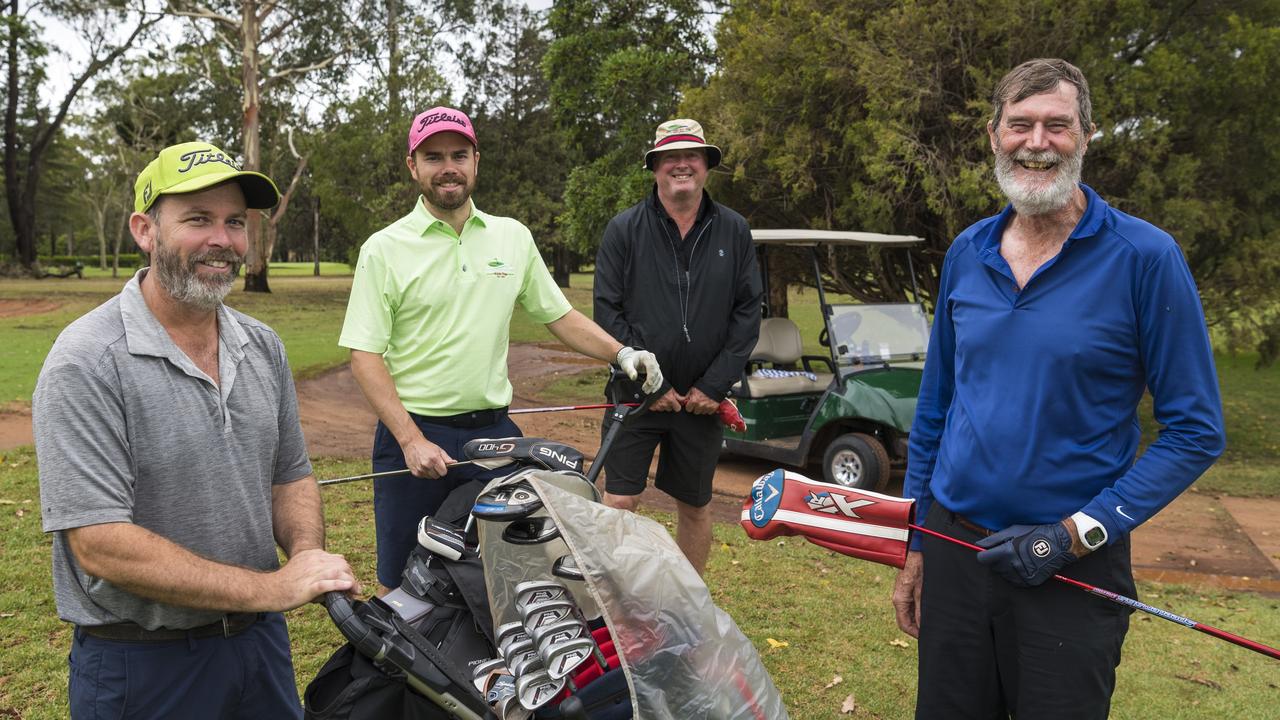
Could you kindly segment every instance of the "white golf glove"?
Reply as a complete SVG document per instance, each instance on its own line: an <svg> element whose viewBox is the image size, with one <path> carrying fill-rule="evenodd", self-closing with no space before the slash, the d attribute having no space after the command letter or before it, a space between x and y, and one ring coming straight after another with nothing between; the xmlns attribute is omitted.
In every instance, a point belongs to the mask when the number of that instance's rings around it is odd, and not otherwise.
<svg viewBox="0 0 1280 720"><path fill-rule="evenodd" d="M655 355L648 351L624 346L619 351L616 358L616 363L630 379L635 380L638 376L638 369L643 368L646 378L642 385L642 390L647 394L651 394L661 387L664 379Z"/></svg>

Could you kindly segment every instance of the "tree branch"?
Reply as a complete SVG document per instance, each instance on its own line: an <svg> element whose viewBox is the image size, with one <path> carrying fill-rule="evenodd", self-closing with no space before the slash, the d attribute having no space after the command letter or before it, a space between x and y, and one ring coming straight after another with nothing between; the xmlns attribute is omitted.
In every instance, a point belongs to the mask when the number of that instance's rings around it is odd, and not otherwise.
<svg viewBox="0 0 1280 720"><path fill-rule="evenodd" d="M338 58L342 56L350 48L344 47L338 52L320 61L303 66L297 66L284 69L265 78L262 82L260 87L264 91L278 80L289 75L298 74L304 74L312 71L321 69L331 64Z"/></svg>
<svg viewBox="0 0 1280 720"><path fill-rule="evenodd" d="M281 200L274 213L269 217L269 221L274 227L286 212L292 196L297 187L301 176L307 168L309 156L300 156L293 141L293 127L288 127L288 142L289 148L294 157L300 161L286 190L281 196Z"/></svg>
<svg viewBox="0 0 1280 720"><path fill-rule="evenodd" d="M213 20L234 27L239 27L239 19L219 14L208 9L199 6L179 5L170 1L168 9L168 12L176 16Z"/></svg>

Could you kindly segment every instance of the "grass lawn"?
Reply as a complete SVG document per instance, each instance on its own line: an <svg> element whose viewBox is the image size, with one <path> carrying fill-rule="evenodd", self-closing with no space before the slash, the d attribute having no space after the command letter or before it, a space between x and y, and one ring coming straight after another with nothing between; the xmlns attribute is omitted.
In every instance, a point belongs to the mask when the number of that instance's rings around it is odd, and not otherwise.
<svg viewBox="0 0 1280 720"><path fill-rule="evenodd" d="M893 569L843 557L794 538L753 543L734 525L717 525L707 578L717 604L730 614L758 650L796 720L842 717L892 719L910 717L915 689L915 643L897 632L888 600L894 575ZM65 717L66 655L70 628L57 620L49 580L49 540L41 534L34 454L24 450L6 454L0 461L0 540L6 550L0 560L0 646L5 647L0 679L0 715L39 719ZM1112 718L1275 718L1280 663L1165 621L1135 614L1120 671ZM1141 584L1142 600L1270 645L1280 644L1280 601L1249 594L1192 592L1175 586ZM343 553L367 582L373 582L374 546L369 486L355 483L324 488L330 549ZM289 613L299 692L342 641L321 607L310 605ZM316 466L320 478L363 472L365 461L324 461ZM846 716L838 711L846 696L853 695L858 711ZM670 517L653 516L669 525Z"/></svg>

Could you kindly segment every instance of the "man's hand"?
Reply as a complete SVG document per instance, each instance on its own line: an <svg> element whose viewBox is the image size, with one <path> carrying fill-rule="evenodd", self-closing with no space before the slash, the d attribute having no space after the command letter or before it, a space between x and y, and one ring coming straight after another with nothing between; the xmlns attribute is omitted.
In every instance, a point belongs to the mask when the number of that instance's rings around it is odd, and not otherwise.
<svg viewBox="0 0 1280 720"><path fill-rule="evenodd" d="M289 559L284 566L269 575L271 588L269 595L270 611L286 611L296 608L321 597L327 592L336 591L358 594L361 590L360 584L343 556L329 553L319 549L309 549L298 553Z"/></svg>
<svg viewBox="0 0 1280 720"><path fill-rule="evenodd" d="M719 410L719 402L712 400L700 390L695 387L691 388L685 399L684 406L685 411L697 415L706 415L717 414Z"/></svg>
<svg viewBox="0 0 1280 720"><path fill-rule="evenodd" d="M922 578L923 562L922 553L918 551L909 551L903 568L898 573L893 590L892 599L898 625L901 630L912 637L918 638L920 629Z"/></svg>
<svg viewBox="0 0 1280 720"><path fill-rule="evenodd" d="M442 477L447 473L446 465L455 461L445 451L424 437L420 435L401 447L406 461L406 466L413 475L420 478L434 479Z"/></svg>
<svg viewBox="0 0 1280 720"><path fill-rule="evenodd" d="M977 545L987 549L977 554L977 560L986 565L1012 584L1024 587L1038 586L1054 575L1057 571L1078 558L1071 552L1072 538L1065 525L1061 522L1042 525L1014 525L978 541Z"/></svg>
<svg viewBox="0 0 1280 720"><path fill-rule="evenodd" d="M643 369L646 376L642 386L644 393L651 394L661 387L664 379L655 355L648 351L624 346L617 352L616 363L631 380L636 380L639 374L639 368Z"/></svg>
<svg viewBox="0 0 1280 720"><path fill-rule="evenodd" d="M685 401L684 397L679 395L674 389L669 389L666 393L649 405L648 410L652 412L680 412Z"/></svg>

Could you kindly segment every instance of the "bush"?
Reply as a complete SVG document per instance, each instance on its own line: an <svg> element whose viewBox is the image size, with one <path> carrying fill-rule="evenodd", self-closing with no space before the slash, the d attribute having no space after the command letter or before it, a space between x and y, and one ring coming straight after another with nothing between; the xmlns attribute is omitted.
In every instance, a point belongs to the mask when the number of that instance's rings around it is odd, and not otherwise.
<svg viewBox="0 0 1280 720"><path fill-rule="evenodd" d="M45 266L74 266L77 261L86 267L98 267L99 257L96 253L91 255L62 255L46 256L42 255L38 257L38 262ZM140 253L120 253L119 258L119 268L136 268L141 266L144 261ZM112 256L107 254L107 266L111 267Z"/></svg>

